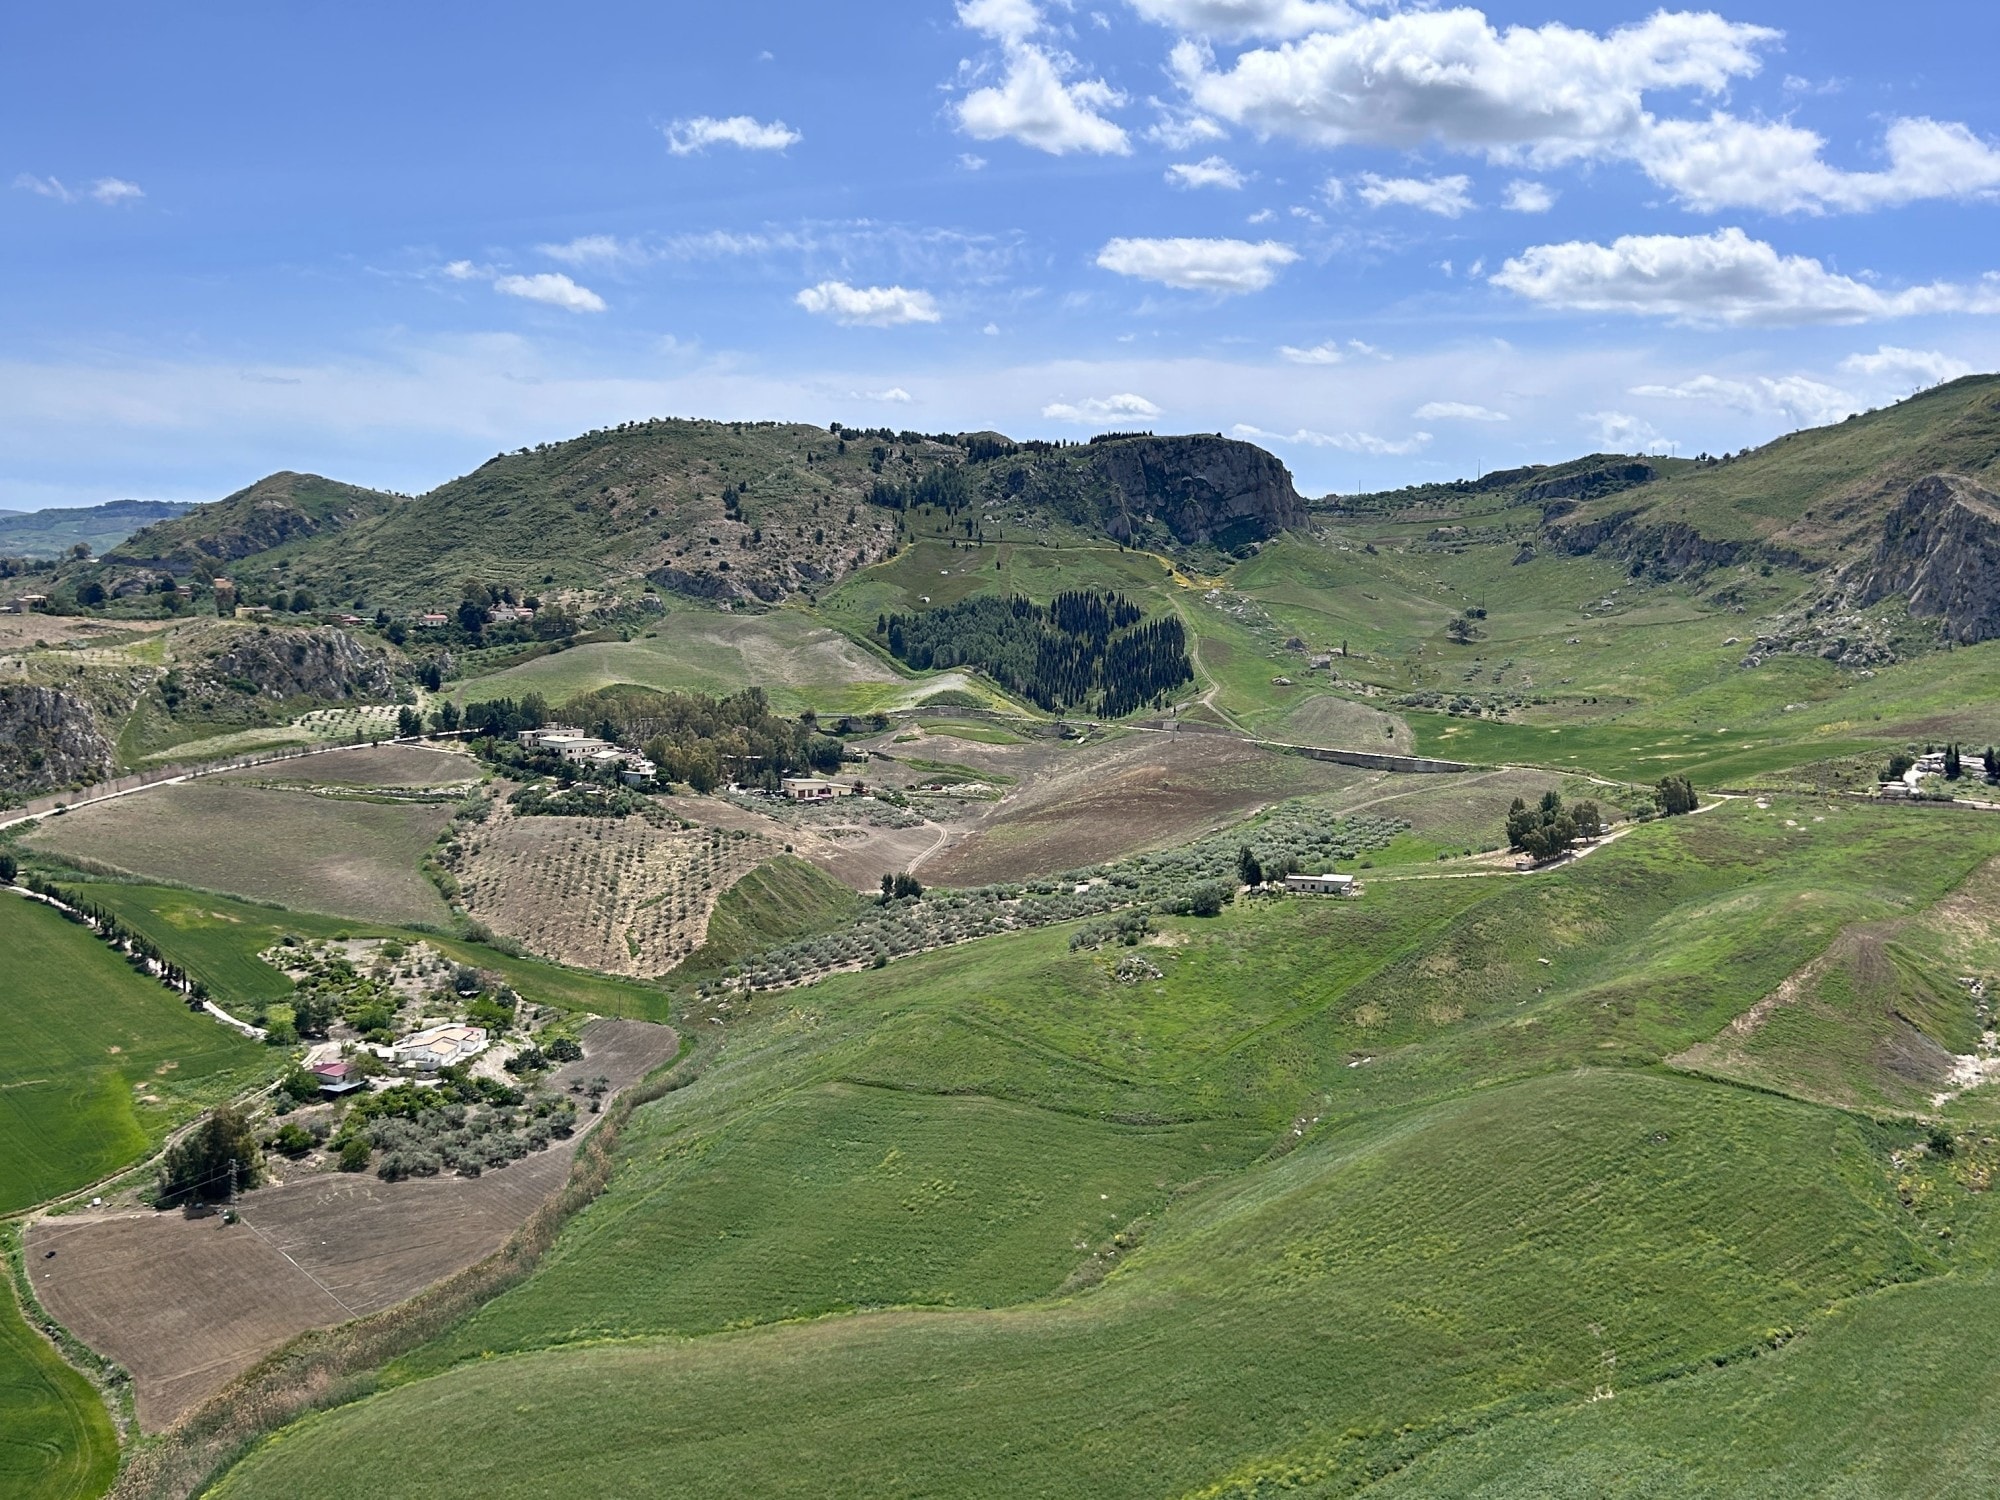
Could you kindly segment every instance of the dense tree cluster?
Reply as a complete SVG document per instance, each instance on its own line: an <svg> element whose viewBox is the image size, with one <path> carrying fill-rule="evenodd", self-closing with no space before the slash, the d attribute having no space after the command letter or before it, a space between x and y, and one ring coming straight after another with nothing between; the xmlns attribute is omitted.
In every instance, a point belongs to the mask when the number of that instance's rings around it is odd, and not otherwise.
<svg viewBox="0 0 2000 1500"><path fill-rule="evenodd" d="M1534 807L1521 798L1513 799L1506 825L1510 846L1538 861L1551 859L1567 851L1578 839L1598 838L1605 829L1599 806L1594 801L1584 800L1566 808L1559 793L1549 790Z"/></svg>
<svg viewBox="0 0 2000 1500"><path fill-rule="evenodd" d="M930 470L907 485L881 480L874 481L867 498L870 504L900 511L926 506L939 508L951 516L972 503L972 491L963 467L948 465Z"/></svg>
<svg viewBox="0 0 2000 1500"><path fill-rule="evenodd" d="M1699 800L1687 777L1679 775L1672 775L1661 778L1655 789L1655 804L1664 816L1677 816L1695 812L1699 806Z"/></svg>
<svg viewBox="0 0 2000 1500"><path fill-rule="evenodd" d="M155 1202L163 1208L194 1199L217 1201L254 1186L260 1181L262 1149L247 1119L235 1109L224 1105L214 1111L168 1148L157 1173Z"/></svg>
<svg viewBox="0 0 2000 1500"><path fill-rule="evenodd" d="M1046 607L1022 597L979 596L918 614L879 616L876 631L893 655L921 671L970 665L1044 710L1055 711L1090 706L1106 717L1118 717L1155 702L1194 677L1181 621L1172 615L1146 621L1138 607L1117 593L1086 590L1061 593Z"/></svg>
<svg viewBox="0 0 2000 1500"><path fill-rule="evenodd" d="M762 689L753 687L725 697L652 690L622 684L572 699L563 706L564 717L591 726L604 737L629 745L641 745L667 781L685 783L702 793L727 782L775 790L781 776L806 772L837 774L844 750L839 740L821 732L813 715L788 720L773 713Z"/></svg>

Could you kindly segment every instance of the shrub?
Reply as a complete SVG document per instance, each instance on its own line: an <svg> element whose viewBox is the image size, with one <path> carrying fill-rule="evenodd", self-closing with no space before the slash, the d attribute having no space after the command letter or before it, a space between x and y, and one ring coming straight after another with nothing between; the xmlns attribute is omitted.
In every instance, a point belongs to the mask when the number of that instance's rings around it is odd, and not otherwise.
<svg viewBox="0 0 2000 1500"><path fill-rule="evenodd" d="M168 1149L159 1169L156 1184L156 1201L162 1208L194 1198L214 1200L256 1185L260 1178L261 1149L246 1119L239 1111L225 1105L215 1110Z"/></svg>

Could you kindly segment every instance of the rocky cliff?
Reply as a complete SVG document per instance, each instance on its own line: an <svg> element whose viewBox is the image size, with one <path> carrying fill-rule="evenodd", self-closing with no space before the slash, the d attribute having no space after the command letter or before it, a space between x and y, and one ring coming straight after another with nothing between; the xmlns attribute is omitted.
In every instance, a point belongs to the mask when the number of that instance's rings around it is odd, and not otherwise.
<svg viewBox="0 0 2000 1500"><path fill-rule="evenodd" d="M1938 619L1944 636L1961 644L2000 637L2000 496L1957 474L1933 474L1915 482L1887 513L1875 555L1861 583L1860 600L1868 605L1896 595L1907 600L1912 615Z"/></svg>
<svg viewBox="0 0 2000 1500"><path fill-rule="evenodd" d="M257 696L282 702L306 697L323 702L392 699L398 690L395 663L383 648L365 646L347 633L336 628L294 629L242 628L208 656L177 675L176 691L197 701L250 690Z"/></svg>
<svg viewBox="0 0 2000 1500"><path fill-rule="evenodd" d="M1122 542L1145 541L1148 531L1163 531L1178 543L1229 548L1267 539L1306 521L1305 507L1285 466L1271 454L1249 443L1206 435L1169 437L1139 436L1098 440L1082 447L1003 460L993 466L1000 495L1036 508L1046 507L1074 524L1093 527Z"/></svg>
<svg viewBox="0 0 2000 1500"><path fill-rule="evenodd" d="M112 771L114 749L100 729L96 713L86 699L55 687L14 684L0 687L0 794L17 797L102 779Z"/></svg>

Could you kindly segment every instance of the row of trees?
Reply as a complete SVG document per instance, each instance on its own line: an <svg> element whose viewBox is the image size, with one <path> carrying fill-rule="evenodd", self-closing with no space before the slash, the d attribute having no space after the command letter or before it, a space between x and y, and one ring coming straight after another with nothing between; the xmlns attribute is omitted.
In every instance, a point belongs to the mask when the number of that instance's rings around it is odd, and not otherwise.
<svg viewBox="0 0 2000 1500"><path fill-rule="evenodd" d="M1047 711L1093 705L1106 717L1117 717L1158 701L1194 676L1180 619L1167 615L1147 622L1138 606L1117 593L1084 590L1061 593L1046 607L1022 597L978 596L917 614L879 615L876 633L894 656L919 670L971 666Z"/></svg>
<svg viewBox="0 0 2000 1500"><path fill-rule="evenodd" d="M1580 839L1593 839L1601 836L1605 826L1599 807L1593 800L1582 800L1566 807L1558 791L1550 790L1533 807L1521 798L1513 799L1505 825L1510 847L1538 861L1552 859L1570 849Z"/></svg>

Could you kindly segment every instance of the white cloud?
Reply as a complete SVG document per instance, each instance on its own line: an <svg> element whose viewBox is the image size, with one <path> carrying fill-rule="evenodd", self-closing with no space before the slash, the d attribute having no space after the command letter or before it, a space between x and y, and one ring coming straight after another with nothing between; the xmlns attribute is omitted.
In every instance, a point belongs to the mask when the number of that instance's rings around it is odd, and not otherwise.
<svg viewBox="0 0 2000 1500"><path fill-rule="evenodd" d="M676 155L697 154L714 145L726 145L746 150L781 151L802 140L804 136L780 121L760 122L747 114L723 118L701 116L672 122L665 130L670 151Z"/></svg>
<svg viewBox="0 0 2000 1500"><path fill-rule="evenodd" d="M494 289L503 294L543 303L572 312L602 312L607 308L604 300L594 292L577 284L566 275L559 273L540 273L533 275L507 275L499 277L493 282Z"/></svg>
<svg viewBox="0 0 2000 1500"><path fill-rule="evenodd" d="M1006 71L999 84L974 89L957 105L959 127L977 140L1012 139L1056 156L1079 152L1124 155L1132 149L1126 131L1100 112L1122 106L1126 97L1101 79L1064 80L1076 68L1072 58L1021 42L1008 44Z"/></svg>
<svg viewBox="0 0 2000 1500"><path fill-rule="evenodd" d="M1283 358L1293 363L1305 365L1333 365L1341 362L1345 357L1335 341L1327 341L1310 347L1280 346L1279 353Z"/></svg>
<svg viewBox="0 0 2000 1500"><path fill-rule="evenodd" d="M1585 241L1532 247L1504 264L1491 283L1543 306L1569 310L1663 316L1691 323L1777 326L1850 323L1943 312L2000 313L2000 279L1990 275L1976 286L1937 283L1890 292L1829 270L1816 258L1781 255L1767 243L1751 239L1736 227L1701 236L1625 236L1608 246Z"/></svg>
<svg viewBox="0 0 2000 1500"><path fill-rule="evenodd" d="M1839 367L1843 372L1907 386L1925 387L1950 381L1973 373L1973 365L1937 351L1923 351L1884 345L1872 353L1857 353L1842 360Z"/></svg>
<svg viewBox="0 0 2000 1500"><path fill-rule="evenodd" d="M1508 414L1479 405L1453 401L1431 401L1416 409L1412 415L1418 420L1463 420L1490 423L1510 421Z"/></svg>
<svg viewBox="0 0 2000 1500"><path fill-rule="evenodd" d="M1316 30L1336 29L1354 23L1357 11L1340 0L1131 0L1132 7L1141 17L1189 33L1229 40L1294 37Z"/></svg>
<svg viewBox="0 0 2000 1500"><path fill-rule="evenodd" d="M1534 214L1550 211L1556 200L1557 194L1541 182L1520 178L1508 184L1503 200L1503 208L1513 212Z"/></svg>
<svg viewBox="0 0 2000 1500"><path fill-rule="evenodd" d="M1203 46L1187 41L1175 48L1174 65L1195 106L1226 121L1324 146L1367 144L1407 149L1430 143L1504 159L1523 157L1548 163L1618 154L1644 125L1643 95L1650 89L1695 89L1713 94L1761 68L1758 49L1780 39L1770 28L1729 22L1712 13L1662 13L1602 36L1555 23L1499 31L1476 9L1402 11L1242 54L1220 72ZM1194 0L1155 0L1164 7Z"/></svg>
<svg viewBox="0 0 2000 1500"><path fill-rule="evenodd" d="M1653 180L1672 190L1685 207L1703 212L1746 207L1774 213L1859 212L1922 200L1990 198L2000 191L2000 151L1963 125L1924 118L1896 119L1884 136L1888 165L1881 171L1853 172L1834 167L1823 159L1824 139L1815 132L1786 122L1747 121L1718 111L1705 120L1648 120L1635 148L1635 159Z"/></svg>
<svg viewBox="0 0 2000 1500"><path fill-rule="evenodd" d="M910 404L914 399L908 391L900 387L891 387L884 390L852 393L855 398L875 402L895 404Z"/></svg>
<svg viewBox="0 0 2000 1500"><path fill-rule="evenodd" d="M1592 441L1600 451L1663 453L1672 446L1670 441L1644 420L1622 412L1608 410L1582 414L1581 419L1593 434Z"/></svg>
<svg viewBox="0 0 2000 1500"><path fill-rule="evenodd" d="M1102 398L1088 398L1078 402L1055 402L1042 407L1042 416L1046 419L1079 424L1099 424L1109 421L1150 420L1163 415L1162 408L1144 397L1129 392Z"/></svg>
<svg viewBox="0 0 2000 1500"><path fill-rule="evenodd" d="M1813 426L1834 422L1866 404L1847 392L1805 376L1730 378L1704 375L1673 385L1643 385L1632 388L1631 394L1652 398L1713 403L1752 415L1781 417L1794 425Z"/></svg>
<svg viewBox="0 0 2000 1500"><path fill-rule="evenodd" d="M1169 185L1188 189L1211 187L1238 190L1245 185L1246 179L1241 172L1223 158L1212 155L1197 163L1175 163L1167 168L1165 178Z"/></svg>
<svg viewBox="0 0 2000 1500"><path fill-rule="evenodd" d="M1358 178L1357 193L1372 208L1391 206L1406 207L1448 218L1456 218L1475 207L1469 196L1470 179L1463 175L1426 179L1404 178L1385 178L1369 171Z"/></svg>
<svg viewBox="0 0 2000 1500"><path fill-rule="evenodd" d="M794 299L797 305L812 314L830 316L840 324L886 327L917 323L936 323L942 317L931 293L897 286L855 287L837 280L827 280L799 292Z"/></svg>
<svg viewBox="0 0 2000 1500"><path fill-rule="evenodd" d="M987 159L974 153L967 152L958 154L957 162L961 169L970 172L982 171L988 164Z"/></svg>
<svg viewBox="0 0 2000 1500"><path fill-rule="evenodd" d="M619 239L610 235L586 235L558 244L543 244L536 247L540 254L573 266L612 266L644 263L652 258L650 253L636 241Z"/></svg>
<svg viewBox="0 0 2000 1500"><path fill-rule="evenodd" d="M1378 457L1407 456L1419 451L1432 441L1432 435L1426 432L1417 432L1402 440L1389 440L1364 432L1326 433L1302 428L1290 434L1270 432L1248 424L1237 424L1231 430L1231 435L1249 441L1338 449L1347 452Z"/></svg>
<svg viewBox="0 0 2000 1500"><path fill-rule="evenodd" d="M113 206L146 196L136 183L112 177L100 178L85 188L72 188L53 176L45 178L22 172L14 180L14 187L68 204L89 200L105 206Z"/></svg>
<svg viewBox="0 0 2000 1500"><path fill-rule="evenodd" d="M1115 238L1106 244L1095 259L1098 266L1122 275L1158 282L1175 288L1233 295L1260 291L1271 285L1280 269L1300 258L1289 246L1273 241L1252 242L1223 238Z"/></svg>
<svg viewBox="0 0 2000 1500"><path fill-rule="evenodd" d="M460 259L447 263L442 269L442 274L451 280L464 281L482 278L489 273L476 266L472 261Z"/></svg>
<svg viewBox="0 0 2000 1500"><path fill-rule="evenodd" d="M1029 0L962 0L957 9L957 16L961 25L1006 43L1022 43L1039 29L1043 20L1036 6Z"/></svg>
<svg viewBox="0 0 2000 1500"><path fill-rule="evenodd" d="M1199 115L1171 115L1146 129L1145 139L1174 151L1184 151L1196 146L1226 138L1227 132L1214 121Z"/></svg>

